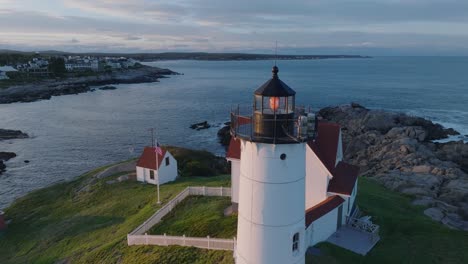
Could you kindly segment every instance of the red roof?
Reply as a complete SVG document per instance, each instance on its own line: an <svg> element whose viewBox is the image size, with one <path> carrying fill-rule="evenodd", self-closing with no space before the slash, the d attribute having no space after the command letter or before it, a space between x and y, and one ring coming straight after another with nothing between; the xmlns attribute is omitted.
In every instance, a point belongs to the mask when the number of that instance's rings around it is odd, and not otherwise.
<svg viewBox="0 0 468 264"><path fill-rule="evenodd" d="M231 138L228 150L226 156L227 158L236 159L240 159L240 140L233 137L231 137Z"/></svg>
<svg viewBox="0 0 468 264"><path fill-rule="evenodd" d="M342 204L345 200L339 196L337 195L332 195L334 196L330 196L326 199L320 203L306 210L305 220L306 226L307 227L313 222L328 213Z"/></svg>
<svg viewBox="0 0 468 264"><path fill-rule="evenodd" d="M155 170L157 169L156 164L156 152L154 147L145 147L143 153L140 157L137 163L137 167L141 167ZM165 149L161 148L162 152L162 156L158 154L158 169L160 165L161 167L162 160L163 160L166 153Z"/></svg>
<svg viewBox="0 0 468 264"><path fill-rule="evenodd" d="M314 141L309 141L308 144L331 173L335 167L338 148L339 139L340 131L340 126L337 124L322 121L318 123L317 136Z"/></svg>
<svg viewBox="0 0 468 264"><path fill-rule="evenodd" d="M333 177L329 183L328 188L328 192L331 192L340 194L351 195L357 179L359 171L359 167L343 162L339 162L333 172Z"/></svg>

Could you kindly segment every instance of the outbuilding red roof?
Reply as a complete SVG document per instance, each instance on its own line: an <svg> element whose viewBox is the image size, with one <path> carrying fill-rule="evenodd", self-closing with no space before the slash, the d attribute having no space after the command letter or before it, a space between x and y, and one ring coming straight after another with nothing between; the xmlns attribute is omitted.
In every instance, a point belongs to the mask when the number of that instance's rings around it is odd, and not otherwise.
<svg viewBox="0 0 468 264"><path fill-rule="evenodd" d="M227 158L234 159L240 159L240 140L233 137L232 136L230 142L226 156Z"/></svg>
<svg viewBox="0 0 468 264"><path fill-rule="evenodd" d="M334 209L341 205L345 200L339 196L337 195L332 195L334 196L330 196L326 199L320 203L306 210L305 218L306 227L308 227L311 223L330 212Z"/></svg>
<svg viewBox="0 0 468 264"><path fill-rule="evenodd" d="M340 161L337 165L333 172L333 177L330 181L328 187L328 192L331 192L340 194L351 195L357 179L359 171L359 167Z"/></svg>
<svg viewBox="0 0 468 264"><path fill-rule="evenodd" d="M308 144L311 148L314 151L321 161L327 168L331 173L335 167L338 148L340 131L340 127L338 124L321 121L318 123L317 134L317 138L313 141L309 141Z"/></svg>
<svg viewBox="0 0 468 264"><path fill-rule="evenodd" d="M155 147L145 147L144 150L137 163L137 167L141 167L155 170L157 169L156 162L156 152ZM160 167L166 153L166 150L163 148L161 148L162 152L162 155L158 154L158 168Z"/></svg>

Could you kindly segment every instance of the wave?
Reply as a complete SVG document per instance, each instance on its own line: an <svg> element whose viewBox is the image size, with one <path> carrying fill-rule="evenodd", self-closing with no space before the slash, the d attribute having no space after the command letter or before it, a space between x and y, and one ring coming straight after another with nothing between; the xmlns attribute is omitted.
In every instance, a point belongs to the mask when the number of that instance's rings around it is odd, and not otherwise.
<svg viewBox="0 0 468 264"><path fill-rule="evenodd" d="M461 134L460 135L452 136L446 139L434 141L437 142L441 142L456 141L463 140L464 142L468 142L468 112L466 111L455 110L447 109L436 109L418 108L416 109L385 109L385 110L397 112L402 112L409 115L414 116L422 117L429 120L433 122L441 125L446 128L452 128Z"/></svg>

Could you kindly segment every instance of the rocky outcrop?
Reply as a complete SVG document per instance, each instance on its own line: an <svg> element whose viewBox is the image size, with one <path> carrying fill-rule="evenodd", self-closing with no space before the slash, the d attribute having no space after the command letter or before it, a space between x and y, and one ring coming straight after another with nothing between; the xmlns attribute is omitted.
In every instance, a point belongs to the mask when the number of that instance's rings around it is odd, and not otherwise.
<svg viewBox="0 0 468 264"><path fill-rule="evenodd" d="M468 230L468 168L468 145L462 142L431 143L435 140L458 134L455 130L445 128L428 120L403 114L377 110L370 110L357 104L336 107L327 107L318 112L324 119L338 123L342 126L345 159L349 162L360 167L363 176L372 177L390 189L414 196L416 204L421 204L430 208L424 214L451 227Z"/></svg>
<svg viewBox="0 0 468 264"><path fill-rule="evenodd" d="M4 161L8 161L8 160L13 158L16 157L16 154L11 152L0 152L0 175L5 171L6 167L6 164L5 166Z"/></svg>
<svg viewBox="0 0 468 264"><path fill-rule="evenodd" d="M218 130L217 134L220 144L226 147L229 146L230 140L231 140L230 127L231 122L226 122L222 128Z"/></svg>
<svg viewBox="0 0 468 264"><path fill-rule="evenodd" d="M28 136L27 134L22 132L23 131L18 130L0 129L0 141L3 140L15 139L22 138L27 138Z"/></svg>
<svg viewBox="0 0 468 264"><path fill-rule="evenodd" d="M40 100L46 100L54 96L84 93L92 90L90 86L95 86L115 84L121 84L157 82L161 78L165 78L166 75L178 74L167 69L163 69L155 67L146 66L142 66L135 69L124 69L108 73L100 73L99 75L95 76L68 78L64 80L46 80L39 82L25 85L15 86L0 90L0 104L19 102L30 102Z"/></svg>
<svg viewBox="0 0 468 264"><path fill-rule="evenodd" d="M24 138L28 138L28 135L19 130L0 129L0 141L3 140L19 139ZM16 157L16 154L11 152L0 152L0 175L6 170L6 166L3 162L7 161L12 158Z"/></svg>
<svg viewBox="0 0 468 264"><path fill-rule="evenodd" d="M114 90L118 89L114 86L104 86L97 89L101 90Z"/></svg>
<svg viewBox="0 0 468 264"><path fill-rule="evenodd" d="M206 121L202 121L204 122L197 123L190 125L190 128L198 131L203 129L207 129L211 127L211 125Z"/></svg>

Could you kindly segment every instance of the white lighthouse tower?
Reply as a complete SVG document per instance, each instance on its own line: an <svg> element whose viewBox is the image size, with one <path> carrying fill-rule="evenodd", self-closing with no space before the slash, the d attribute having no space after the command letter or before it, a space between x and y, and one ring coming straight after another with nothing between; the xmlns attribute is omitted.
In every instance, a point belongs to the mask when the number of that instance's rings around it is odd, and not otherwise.
<svg viewBox="0 0 468 264"><path fill-rule="evenodd" d="M241 149L237 245L235 258L237 264L284 264L305 263L305 179L306 171L305 164L307 135L300 132L299 115L295 111L295 92L278 78L278 69L275 65L273 69L273 77L254 92L253 114L246 116L241 114L239 109L231 115L232 122L231 129L231 134L241 140ZM246 124L237 120L250 118L251 122Z"/></svg>

